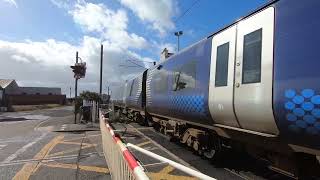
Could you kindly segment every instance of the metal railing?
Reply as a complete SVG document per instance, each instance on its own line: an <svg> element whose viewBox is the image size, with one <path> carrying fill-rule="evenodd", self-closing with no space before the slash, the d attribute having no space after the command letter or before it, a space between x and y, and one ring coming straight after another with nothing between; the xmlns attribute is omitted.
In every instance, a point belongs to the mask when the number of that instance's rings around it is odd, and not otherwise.
<svg viewBox="0 0 320 180"><path fill-rule="evenodd" d="M150 180L146 174L141 166L118 137L116 137L113 130L109 124L100 111L99 115L102 140L103 150L110 173L111 173L112 179L117 180Z"/></svg>
<svg viewBox="0 0 320 180"><path fill-rule="evenodd" d="M171 160L158 155L154 153L139 147L130 143L128 143L127 146L128 147L136 150L152 158L159 160L159 161L167 163L173 167L188 174L192 176L200 179L211 180L216 180L216 179L206 175L200 172L185 166Z"/></svg>
<svg viewBox="0 0 320 180"><path fill-rule="evenodd" d="M150 157L166 163L179 170L194 177L201 179L210 180L217 180L214 178L206 175L198 171L183 165L144 149L130 143L125 144L117 137L115 135L114 131L107 121L108 119L103 117L101 109L99 114L100 120L100 127L102 136L102 140L103 150L111 175L112 179L119 180L129 180L133 179L140 180L147 180L149 179L147 175L142 168L138 162L127 148L127 147L135 150ZM110 112L114 112L111 110L110 108ZM109 113L110 116L113 113Z"/></svg>

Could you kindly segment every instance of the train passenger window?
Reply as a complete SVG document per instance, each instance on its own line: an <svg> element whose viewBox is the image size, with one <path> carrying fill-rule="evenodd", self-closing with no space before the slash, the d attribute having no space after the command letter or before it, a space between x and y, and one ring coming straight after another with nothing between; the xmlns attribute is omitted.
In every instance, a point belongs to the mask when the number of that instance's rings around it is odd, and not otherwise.
<svg viewBox="0 0 320 180"><path fill-rule="evenodd" d="M216 87L227 86L228 74L228 68L229 50L229 42L228 42L217 47L216 67L215 81L215 85Z"/></svg>
<svg viewBox="0 0 320 180"><path fill-rule="evenodd" d="M159 70L153 77L154 82L153 84L155 88L155 92L158 93L167 93L168 85L168 79L167 72L164 70Z"/></svg>
<svg viewBox="0 0 320 180"><path fill-rule="evenodd" d="M243 73L242 78L242 82L243 84L256 83L261 82L261 61L262 41L262 28L259 29L244 36L243 60L243 65L242 69Z"/></svg>
<svg viewBox="0 0 320 180"><path fill-rule="evenodd" d="M191 61L181 67L174 72L174 81L173 90L176 91L181 90L187 88L195 88L196 86L196 61Z"/></svg>

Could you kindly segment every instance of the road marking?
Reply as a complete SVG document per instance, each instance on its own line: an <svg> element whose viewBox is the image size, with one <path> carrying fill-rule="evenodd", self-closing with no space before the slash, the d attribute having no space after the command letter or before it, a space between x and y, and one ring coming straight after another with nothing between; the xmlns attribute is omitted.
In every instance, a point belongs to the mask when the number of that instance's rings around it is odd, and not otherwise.
<svg viewBox="0 0 320 180"><path fill-rule="evenodd" d="M135 128L135 131L145 138L147 139L155 145L159 147L162 150L172 157L174 158L181 163L181 164L191 168L195 170L199 171L199 170L195 168L188 163L177 156L165 148L161 145L156 142L149 137L142 133L142 132ZM130 125L133 129L134 128L133 126L129 124L129 127Z"/></svg>
<svg viewBox="0 0 320 180"><path fill-rule="evenodd" d="M145 167L154 166L158 165L167 164L167 162L160 162L156 163L144 164L141 166Z"/></svg>
<svg viewBox="0 0 320 180"><path fill-rule="evenodd" d="M150 151L152 151L160 148L157 147L146 147L143 149Z"/></svg>
<svg viewBox="0 0 320 180"><path fill-rule="evenodd" d="M60 160L73 159L78 157L77 153L76 155L57 156L53 157L46 158L40 159L28 159L12 161L8 163L0 163L0 167L13 165L29 163L30 162L36 162L40 160L47 162L55 161L56 160ZM93 155L98 154L100 154L96 152L92 152L94 153L88 153L80 155L84 157Z"/></svg>
<svg viewBox="0 0 320 180"><path fill-rule="evenodd" d="M168 174L171 172L175 169L174 167L167 165L169 166L167 166L160 171L156 173L151 172L147 173L150 178L150 179L157 180L166 179L183 180L197 180L198 178L187 176L182 175L178 175Z"/></svg>
<svg viewBox="0 0 320 180"><path fill-rule="evenodd" d="M73 164L59 163L43 163L41 164L49 167L58 168L73 169L77 169L77 164ZM79 165L79 169L81 170L97 172L102 173L109 173L109 172L108 168L93 166L89 166Z"/></svg>
<svg viewBox="0 0 320 180"><path fill-rule="evenodd" d="M45 120L44 120L37 124L34 128L35 131L39 129L37 128L41 127L39 126L46 122L50 120L50 118L49 118Z"/></svg>
<svg viewBox="0 0 320 180"><path fill-rule="evenodd" d="M68 153L79 151L79 148L72 148L74 149L65 150L67 151L62 151L47 155L49 156L49 157L61 155ZM85 145L81 148L84 149L96 146L97 145L91 144L87 145Z"/></svg>
<svg viewBox="0 0 320 180"><path fill-rule="evenodd" d="M247 180L252 179L246 176L242 176L244 175L238 174L238 173L233 171L233 170L226 168L224 168L225 170L243 179Z"/></svg>
<svg viewBox="0 0 320 180"><path fill-rule="evenodd" d="M32 173L33 173L40 167L39 164L41 163L37 162L33 162L35 163L26 163L22 168L13 178L13 180L28 180ZM53 139L40 150L34 157L36 159L43 159L64 137L63 135L59 135Z"/></svg>
<svg viewBox="0 0 320 180"><path fill-rule="evenodd" d="M25 152L28 148L32 146L43 138L48 134L46 133L42 134L42 135L31 142L27 144L18 150L13 154L8 157L3 161L1 162L3 163L7 163L11 161L17 157L19 155Z"/></svg>
<svg viewBox="0 0 320 180"><path fill-rule="evenodd" d="M0 150L7 146L7 144L0 144Z"/></svg>
<svg viewBox="0 0 320 180"><path fill-rule="evenodd" d="M186 166L190 166L189 167L198 171L199 171L199 170L195 168L188 163L183 160L177 156L172 153L168 150L156 142L152 140L152 139L145 135L140 131L136 128L135 128L137 133L139 133L141 135L145 138L152 142L153 144L157 146L162 150L169 154L171 156L175 158L180 161L180 163ZM223 168L227 171L239 177L245 179L249 179L247 178L246 177L239 174L227 168ZM161 135L165 137L165 138L169 138L168 137L162 134L158 133L155 131L152 132L157 133L157 135ZM129 126L130 126L134 128L133 126L129 124ZM152 149L148 149L149 151ZM156 178L154 179L158 179L160 178ZM159 179L164 179L162 178L161 178ZM169 178L168 178L166 179L171 179ZM145 149L147 149L146 147ZM173 178L172 176L171 178ZM152 177L151 179L153 179Z"/></svg>
<svg viewBox="0 0 320 180"><path fill-rule="evenodd" d="M140 147L151 143L151 141L147 141L145 142L143 142L141 143L135 145Z"/></svg>
<svg viewBox="0 0 320 180"><path fill-rule="evenodd" d="M66 144L77 145L81 145L81 144L81 142L75 142L63 141L59 143L62 144ZM97 146L97 144L83 143L82 144L83 145L89 146L90 145Z"/></svg>
<svg viewBox="0 0 320 180"><path fill-rule="evenodd" d="M91 135L87 135L87 137L88 137L101 136L100 132L99 134Z"/></svg>

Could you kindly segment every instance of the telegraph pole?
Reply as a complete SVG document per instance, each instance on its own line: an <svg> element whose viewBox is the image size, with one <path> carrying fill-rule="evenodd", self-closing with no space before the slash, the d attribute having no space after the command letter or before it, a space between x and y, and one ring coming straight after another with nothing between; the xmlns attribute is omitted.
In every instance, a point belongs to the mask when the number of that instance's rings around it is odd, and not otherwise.
<svg viewBox="0 0 320 180"><path fill-rule="evenodd" d="M70 93L69 97L71 98L71 86L70 88L69 95Z"/></svg>
<svg viewBox="0 0 320 180"><path fill-rule="evenodd" d="M76 121L77 117L75 116L77 116L76 107L77 93L78 79L79 78L75 77L75 112L74 110L75 113L74 122L76 125ZM78 63L78 58L79 60L78 54L78 50L76 53L76 63Z"/></svg>
<svg viewBox="0 0 320 180"><path fill-rule="evenodd" d="M102 81L103 67L103 44L101 44L101 50L100 59L101 57L100 62L100 91L99 92L101 97L102 93Z"/></svg>
<svg viewBox="0 0 320 180"><path fill-rule="evenodd" d="M80 78L84 78L86 73L86 63L82 61L82 60L79 56L77 50L76 55L76 62L74 66L70 66L70 67L74 73L75 83L75 87L74 104L75 102L74 109L74 115L75 113L74 120L75 125L76 123L76 119L77 111L76 107L77 103L77 91L78 81ZM78 59L80 58L81 59L81 63L78 63ZM70 88L70 97L71 95L71 86Z"/></svg>

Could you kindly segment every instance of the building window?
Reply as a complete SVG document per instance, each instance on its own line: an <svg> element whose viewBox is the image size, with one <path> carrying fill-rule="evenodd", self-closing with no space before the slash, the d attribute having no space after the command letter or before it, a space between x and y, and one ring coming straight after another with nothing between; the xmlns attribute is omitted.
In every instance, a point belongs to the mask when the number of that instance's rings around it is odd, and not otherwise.
<svg viewBox="0 0 320 180"><path fill-rule="evenodd" d="M229 51L229 42L228 42L217 47L216 67L215 81L215 85L216 87L227 86L228 74L228 69Z"/></svg>
<svg viewBox="0 0 320 180"><path fill-rule="evenodd" d="M168 76L166 71L164 70L156 70L159 71L155 73L152 78L153 78L153 85L156 93L167 93L168 87Z"/></svg>
<svg viewBox="0 0 320 180"><path fill-rule="evenodd" d="M243 60L243 65L242 69L243 73L242 78L242 83L244 84L261 82L261 61L262 41L262 28L259 29L244 36Z"/></svg>
<svg viewBox="0 0 320 180"><path fill-rule="evenodd" d="M174 79L173 90L176 91L184 89L191 89L196 87L196 61L190 61L174 71Z"/></svg>

